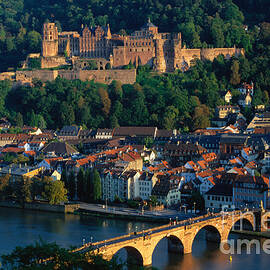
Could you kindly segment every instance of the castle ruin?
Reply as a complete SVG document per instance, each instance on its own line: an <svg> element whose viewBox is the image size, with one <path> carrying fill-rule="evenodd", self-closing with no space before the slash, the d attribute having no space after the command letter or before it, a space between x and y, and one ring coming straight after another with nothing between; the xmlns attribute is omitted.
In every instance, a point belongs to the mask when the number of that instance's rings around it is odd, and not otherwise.
<svg viewBox="0 0 270 270"><path fill-rule="evenodd" d="M109 25L105 27L82 27L81 32L59 32L55 23L45 23L43 27L42 56L42 68L57 66L64 63L64 56L71 58L73 63L80 59L94 59L98 63L99 69L104 69L105 64L109 63L113 69L120 69L130 63L135 66L148 64L155 70L161 72L172 72L178 69L184 71L188 69L194 60L198 59L205 60L212 60L220 54L226 58L237 57L244 54L244 49L238 48L188 49L182 46L182 40L181 33L158 33L158 27L149 21L139 30L128 36L123 36L111 33Z"/></svg>

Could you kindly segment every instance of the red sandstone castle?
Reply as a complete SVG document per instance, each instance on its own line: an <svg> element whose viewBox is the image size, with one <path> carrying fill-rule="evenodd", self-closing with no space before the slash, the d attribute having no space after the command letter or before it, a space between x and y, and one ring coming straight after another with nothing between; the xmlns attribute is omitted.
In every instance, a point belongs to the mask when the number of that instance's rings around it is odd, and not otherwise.
<svg viewBox="0 0 270 270"><path fill-rule="evenodd" d="M182 42L181 33L159 33L158 28L149 21L138 31L136 31L129 36L124 36L111 34L109 25L102 27L98 26L94 28L83 27L81 33L75 32L58 32L56 25L53 23L45 23L43 27L43 34L42 49L43 63L50 63L52 59L62 55L66 55L75 61L73 62L80 63L78 68L83 68L84 60L94 59L97 63L99 69L105 69L105 66L108 62L112 68L118 69L130 63L134 64L135 66L148 64L156 70L160 72L171 72L177 69L186 70L195 59L208 59L212 61L214 58L221 54L228 58L244 54L244 49L234 48L194 49L188 49L182 46Z"/></svg>

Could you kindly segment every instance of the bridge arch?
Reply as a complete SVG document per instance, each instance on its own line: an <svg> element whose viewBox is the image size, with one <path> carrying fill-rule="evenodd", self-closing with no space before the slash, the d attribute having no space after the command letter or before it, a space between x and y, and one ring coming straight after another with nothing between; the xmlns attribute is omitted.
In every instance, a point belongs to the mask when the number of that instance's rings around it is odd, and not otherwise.
<svg viewBox="0 0 270 270"><path fill-rule="evenodd" d="M142 254L136 247L129 245L131 246L126 246L118 248L120 249L115 250L113 255L112 258L114 258L118 255L122 255L122 257L125 250L126 254L126 260L128 264L143 266L145 262ZM122 254L120 253L123 252Z"/></svg>
<svg viewBox="0 0 270 270"><path fill-rule="evenodd" d="M167 253L163 255L164 260L166 260L166 256L168 256L169 253L176 253L180 255L184 255L184 244L182 240L180 237L173 233L167 233L169 234L162 235L154 240L152 243L153 245L151 253L151 262L155 261L155 257L156 259L159 253L160 255L160 248L165 249L163 248L167 248L168 251L168 255ZM164 241L167 240L167 243Z"/></svg>
<svg viewBox="0 0 270 270"><path fill-rule="evenodd" d="M222 231L216 226L212 224L206 224L201 227L196 229L196 230L193 235L192 240L190 253L194 248L194 243L203 232L205 233L205 238L207 241L221 243L222 239Z"/></svg>
<svg viewBox="0 0 270 270"><path fill-rule="evenodd" d="M172 252L183 253L184 253L184 244L182 240L177 236L174 234L168 234L161 237L157 240L156 241L153 248L152 254L152 256L155 251L157 247L163 239L168 239L168 250Z"/></svg>
<svg viewBox="0 0 270 270"><path fill-rule="evenodd" d="M253 212L243 212L245 213L240 213L240 214L236 216L232 215L232 219L231 226L230 225L229 231L230 231L234 229L243 230L247 227L245 227L246 225L251 226L254 232L256 228L256 218ZM250 229L249 227L248 229Z"/></svg>

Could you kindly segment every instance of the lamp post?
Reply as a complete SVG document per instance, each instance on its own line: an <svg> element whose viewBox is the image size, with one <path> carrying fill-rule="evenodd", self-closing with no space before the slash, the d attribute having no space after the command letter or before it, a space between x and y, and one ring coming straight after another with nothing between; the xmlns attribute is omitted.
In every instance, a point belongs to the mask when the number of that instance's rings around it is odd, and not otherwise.
<svg viewBox="0 0 270 270"><path fill-rule="evenodd" d="M90 240L91 245L93 241L93 237L91 235Z"/></svg>
<svg viewBox="0 0 270 270"><path fill-rule="evenodd" d="M194 202L194 215L196 212L196 202Z"/></svg>
<svg viewBox="0 0 270 270"><path fill-rule="evenodd" d="M185 215L187 212L187 206L184 206L185 211Z"/></svg>
<svg viewBox="0 0 270 270"><path fill-rule="evenodd" d="M83 247L85 244L85 238L83 238L82 241Z"/></svg>

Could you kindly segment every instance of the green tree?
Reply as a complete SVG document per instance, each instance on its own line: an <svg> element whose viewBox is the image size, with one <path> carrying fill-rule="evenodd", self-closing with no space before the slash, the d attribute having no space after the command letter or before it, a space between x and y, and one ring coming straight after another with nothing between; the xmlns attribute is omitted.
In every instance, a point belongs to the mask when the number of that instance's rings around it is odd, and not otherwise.
<svg viewBox="0 0 270 270"><path fill-rule="evenodd" d="M82 167L81 167L77 175L77 193L79 200L84 201L85 199L85 186L86 188L85 181L86 183L85 178L85 173Z"/></svg>
<svg viewBox="0 0 270 270"><path fill-rule="evenodd" d="M241 79L239 72L239 61L235 60L232 63L231 70L231 74L230 83L233 85L238 85L240 83Z"/></svg>
<svg viewBox="0 0 270 270"><path fill-rule="evenodd" d="M30 51L34 52L38 52L40 51L41 43L41 35L37 32L33 30L33 31L28 32L27 37L27 44Z"/></svg>
<svg viewBox="0 0 270 270"><path fill-rule="evenodd" d="M144 137L143 143L147 148L151 148L152 147L154 143L154 139L151 137L146 137L145 139Z"/></svg>
<svg viewBox="0 0 270 270"><path fill-rule="evenodd" d="M68 189L68 178L66 170L64 169L61 174L61 179L60 179L64 184L66 189Z"/></svg>
<svg viewBox="0 0 270 270"><path fill-rule="evenodd" d="M165 111L163 119L163 127L166 129L171 130L175 128L179 112L174 106L169 106Z"/></svg>
<svg viewBox="0 0 270 270"><path fill-rule="evenodd" d="M195 108L193 118L193 130L195 130L201 128L205 128L210 126L210 122L209 117L210 113L209 112L209 108L205 105L203 104Z"/></svg>
<svg viewBox="0 0 270 270"><path fill-rule="evenodd" d="M94 169L93 174L93 197L95 201L101 200L102 196L101 179L99 173L97 169Z"/></svg>
<svg viewBox="0 0 270 270"><path fill-rule="evenodd" d="M6 174L6 175L0 177L0 198L1 200L5 200L5 198L6 198L8 194L7 190L9 186L10 175Z"/></svg>
<svg viewBox="0 0 270 270"><path fill-rule="evenodd" d="M93 173L90 169L87 169L85 173L86 188L85 193L85 200L86 202L90 202L94 200L94 196Z"/></svg>
<svg viewBox="0 0 270 270"><path fill-rule="evenodd" d="M64 186L64 182L58 180L54 181L52 180L46 184L44 188L44 190L43 197L48 200L50 204L58 204L69 201L68 200L67 197L67 191L65 187Z"/></svg>
<svg viewBox="0 0 270 270"><path fill-rule="evenodd" d="M28 203L32 201L32 197L31 188L32 180L27 177L22 177L19 179L17 179L17 181L13 183L13 188L15 196L17 200L22 206L23 208L26 202L27 203Z"/></svg>
<svg viewBox="0 0 270 270"><path fill-rule="evenodd" d="M99 88L99 93L101 101L103 106L102 110L105 116L108 117L108 116L110 112L111 105L111 101L108 94L107 90L106 90L103 88Z"/></svg>
<svg viewBox="0 0 270 270"><path fill-rule="evenodd" d="M23 247L17 247L10 253L6 255L2 255L1 258L3 269L10 270L8 269L17 270L30 270L37 269L41 270L58 269L64 270L79 269L113 270L120 270L124 269L122 264L116 263L116 260L106 261L102 257L98 255L94 255L91 251L86 254L78 252L70 252L73 250L60 247L55 243L48 243L42 240L33 244ZM39 263L49 258L52 258L46 263Z"/></svg>
<svg viewBox="0 0 270 270"><path fill-rule="evenodd" d="M71 171L68 176L67 183L67 188L69 197L72 201L75 198L76 194L76 181L75 176L73 171Z"/></svg>
<svg viewBox="0 0 270 270"><path fill-rule="evenodd" d="M16 122L16 126L19 127L23 127L23 117L21 113L19 112L17 113Z"/></svg>

